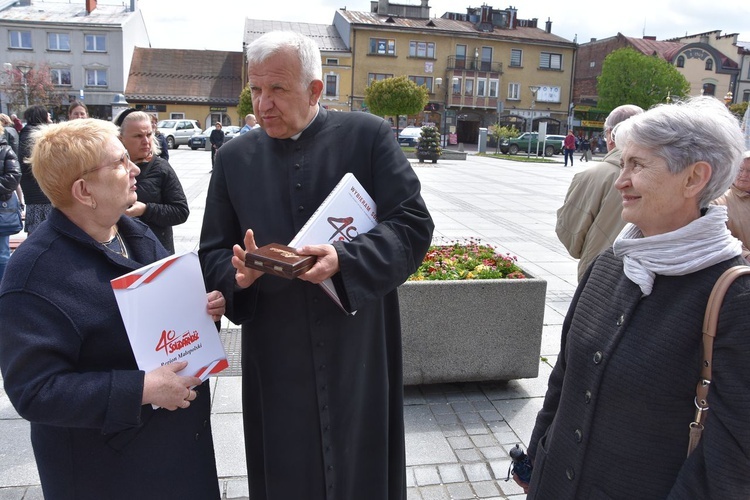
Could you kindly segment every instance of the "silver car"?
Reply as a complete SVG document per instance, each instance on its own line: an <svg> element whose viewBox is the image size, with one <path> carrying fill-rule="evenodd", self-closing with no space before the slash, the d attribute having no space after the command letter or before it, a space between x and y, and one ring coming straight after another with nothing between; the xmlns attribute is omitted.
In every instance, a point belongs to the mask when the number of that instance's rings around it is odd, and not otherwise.
<svg viewBox="0 0 750 500"><path fill-rule="evenodd" d="M170 119L157 122L157 129L166 137L167 143L169 149L175 149L181 145L188 144L189 139L197 132L199 133L201 130L200 124L195 120L181 119Z"/></svg>

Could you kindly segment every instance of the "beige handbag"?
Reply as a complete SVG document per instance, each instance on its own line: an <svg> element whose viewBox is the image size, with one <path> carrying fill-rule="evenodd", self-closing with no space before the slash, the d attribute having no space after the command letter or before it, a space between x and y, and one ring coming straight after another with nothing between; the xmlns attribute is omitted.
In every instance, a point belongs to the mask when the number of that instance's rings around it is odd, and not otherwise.
<svg viewBox="0 0 750 500"><path fill-rule="evenodd" d="M703 326L703 360L701 374L696 390L695 404L697 409L695 419L690 425L690 437L687 455L689 456L699 443L704 426L703 422L707 416L706 413L709 408L707 399L711 378L713 345L716 334L719 313L725 295L730 285L739 277L750 273L750 266L739 265L726 270L718 279L710 295L707 305Z"/></svg>

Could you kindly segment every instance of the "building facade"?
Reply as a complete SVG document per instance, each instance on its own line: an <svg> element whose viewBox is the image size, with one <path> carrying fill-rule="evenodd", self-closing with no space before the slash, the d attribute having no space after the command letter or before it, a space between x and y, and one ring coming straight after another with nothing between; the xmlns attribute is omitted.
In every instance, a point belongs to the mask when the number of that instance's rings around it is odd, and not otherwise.
<svg viewBox="0 0 750 500"><path fill-rule="evenodd" d="M244 117L239 117L237 109L243 81L243 54L239 52L175 49L160 49L135 47L125 94L129 106L155 115L160 119L196 119L204 129L217 122L227 125L244 125Z"/></svg>
<svg viewBox="0 0 750 500"><path fill-rule="evenodd" d="M371 12L355 12L342 9L335 13L333 24L352 53L354 68L349 107L354 111L366 110L363 91L372 81L404 75L419 85L424 85L429 92L430 100L422 115L401 118L397 126L433 124L452 142L476 142L481 128L497 123L516 126L521 131L538 129L540 123L547 122L547 133L561 133L566 129L573 77L576 44L551 33L551 23L547 22L546 29L537 28L537 19L520 20L514 8L498 11L486 5L478 9L467 9L467 13L447 13L439 18L430 18L427 0L422 0L420 6L392 4L385 0L371 1Z"/></svg>
<svg viewBox="0 0 750 500"><path fill-rule="evenodd" d="M121 6L106 5L98 6L96 0L74 3L45 2L37 0L0 1L0 49L6 74L8 69L48 67L52 81L57 91L63 94L62 108L54 111L63 115L72 100L81 100L87 105L92 116L105 119L112 118L112 104L124 91L134 47L151 45L137 0L128 0ZM24 102L9 102L4 96L2 111L20 113L25 106Z"/></svg>

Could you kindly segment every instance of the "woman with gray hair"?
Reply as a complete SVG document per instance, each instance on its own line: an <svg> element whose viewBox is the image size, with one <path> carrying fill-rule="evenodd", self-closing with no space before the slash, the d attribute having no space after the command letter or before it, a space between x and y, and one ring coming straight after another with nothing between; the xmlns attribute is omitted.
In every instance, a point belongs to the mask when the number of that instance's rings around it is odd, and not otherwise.
<svg viewBox="0 0 750 500"><path fill-rule="evenodd" d="M746 366L750 351L747 330L750 319L750 278L744 276L732 285L724 300L713 352L713 381L708 398L710 409L701 442L686 460L690 425L695 415L695 388L700 379L703 318L711 288L726 269L742 263L740 242L728 232L726 207L710 205L711 200L722 194L736 177L744 145L738 123L723 103L711 97L699 97L672 105L660 105L615 127L615 141L622 150L621 173L615 185L622 195L622 217L627 223L612 247L597 258L581 280L563 326L561 351L550 377L543 408L538 414L528 450L534 464L528 499L666 499L746 499L750 490L750 371Z"/></svg>

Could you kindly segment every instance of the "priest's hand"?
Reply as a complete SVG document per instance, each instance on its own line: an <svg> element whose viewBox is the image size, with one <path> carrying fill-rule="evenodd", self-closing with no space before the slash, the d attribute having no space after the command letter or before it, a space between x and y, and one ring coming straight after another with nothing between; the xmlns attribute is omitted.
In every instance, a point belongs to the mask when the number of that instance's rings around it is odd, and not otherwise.
<svg viewBox="0 0 750 500"><path fill-rule="evenodd" d="M214 291L207 293L207 312L211 315L213 322L219 321L226 311L226 301L223 295L220 291L214 290Z"/></svg>
<svg viewBox="0 0 750 500"><path fill-rule="evenodd" d="M245 254L249 251L254 251L258 248L254 239L254 232L249 228L246 232L244 240L244 249L239 245L234 245L233 248L232 266L236 269L235 278L236 285L240 288L247 288L253 284L255 280L259 278L264 273L245 266Z"/></svg>
<svg viewBox="0 0 750 500"><path fill-rule="evenodd" d="M312 268L298 277L300 279L316 284L320 283L337 273L340 269L339 264L338 255L333 245L327 244L322 245L307 245L296 249L300 255L312 255L317 257L317 261Z"/></svg>

